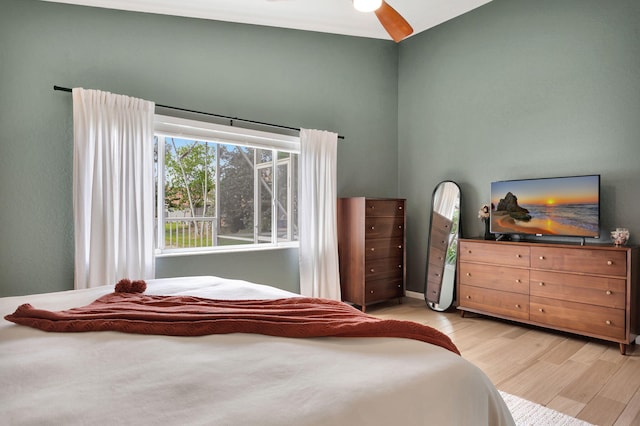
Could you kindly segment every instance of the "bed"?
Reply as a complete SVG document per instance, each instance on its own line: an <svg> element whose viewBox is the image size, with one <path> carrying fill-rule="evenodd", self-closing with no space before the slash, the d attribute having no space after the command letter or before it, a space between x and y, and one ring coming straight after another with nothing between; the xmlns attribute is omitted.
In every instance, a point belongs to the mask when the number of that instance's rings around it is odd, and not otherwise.
<svg viewBox="0 0 640 426"><path fill-rule="evenodd" d="M86 305L101 297L114 292L114 285L95 288L0 299L0 416L6 424L25 425L37 424L92 425L104 424L261 425L513 425L513 420L498 391L479 369L450 350L414 339L391 337L327 337L295 338L249 333L216 334L190 337L101 331L75 333L47 332L4 320L25 302L43 310L58 311ZM163 296L179 295L222 300L274 300L300 297L295 294L264 285L215 277L184 277L146 281L145 294Z"/></svg>

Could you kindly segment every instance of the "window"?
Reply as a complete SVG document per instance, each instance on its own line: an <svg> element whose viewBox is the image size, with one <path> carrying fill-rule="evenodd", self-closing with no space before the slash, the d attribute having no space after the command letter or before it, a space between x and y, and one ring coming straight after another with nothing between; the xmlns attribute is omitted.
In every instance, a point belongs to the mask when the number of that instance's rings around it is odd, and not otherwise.
<svg viewBox="0 0 640 426"><path fill-rule="evenodd" d="M262 248L297 244L298 238L297 214L299 137L282 135L172 117L156 116L155 135L157 189L156 194L156 253L162 254Z"/></svg>

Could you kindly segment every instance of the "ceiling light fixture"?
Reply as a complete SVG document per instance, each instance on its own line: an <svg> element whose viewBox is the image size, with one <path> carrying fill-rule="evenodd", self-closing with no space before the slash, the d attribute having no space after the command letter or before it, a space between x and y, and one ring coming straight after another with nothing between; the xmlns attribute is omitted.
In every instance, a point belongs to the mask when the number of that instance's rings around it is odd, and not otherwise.
<svg viewBox="0 0 640 426"><path fill-rule="evenodd" d="M382 0L353 0L353 4L355 9L361 12L372 12L378 9L382 4Z"/></svg>

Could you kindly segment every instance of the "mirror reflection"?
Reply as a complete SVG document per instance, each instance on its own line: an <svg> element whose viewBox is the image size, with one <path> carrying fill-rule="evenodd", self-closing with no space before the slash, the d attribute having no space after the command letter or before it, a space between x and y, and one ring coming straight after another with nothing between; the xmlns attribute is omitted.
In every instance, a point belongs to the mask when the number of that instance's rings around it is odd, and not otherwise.
<svg viewBox="0 0 640 426"><path fill-rule="evenodd" d="M455 282L458 239L460 234L460 209L461 195L459 186L454 181L443 181L437 185L433 192L427 258L427 265L425 289L425 301L432 310L443 311L451 307L455 298Z"/></svg>

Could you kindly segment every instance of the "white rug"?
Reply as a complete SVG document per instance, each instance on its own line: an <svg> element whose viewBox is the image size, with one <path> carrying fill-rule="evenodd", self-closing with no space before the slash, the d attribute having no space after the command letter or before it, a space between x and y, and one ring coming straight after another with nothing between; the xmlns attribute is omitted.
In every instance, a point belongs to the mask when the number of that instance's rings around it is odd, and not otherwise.
<svg viewBox="0 0 640 426"><path fill-rule="evenodd" d="M511 412L517 426L594 426L591 424L562 413L516 396L500 391L500 393Z"/></svg>

